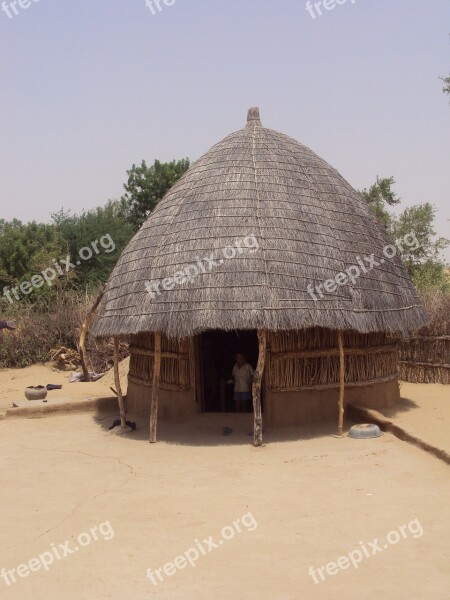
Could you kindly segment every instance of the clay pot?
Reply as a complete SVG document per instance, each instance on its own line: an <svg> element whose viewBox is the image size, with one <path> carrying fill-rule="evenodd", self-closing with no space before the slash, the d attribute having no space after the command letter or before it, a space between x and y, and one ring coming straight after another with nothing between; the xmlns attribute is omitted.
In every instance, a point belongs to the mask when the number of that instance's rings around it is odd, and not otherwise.
<svg viewBox="0 0 450 600"><path fill-rule="evenodd" d="M30 386L25 389L25 395L28 400L42 400L46 398L47 394L47 389L43 386Z"/></svg>

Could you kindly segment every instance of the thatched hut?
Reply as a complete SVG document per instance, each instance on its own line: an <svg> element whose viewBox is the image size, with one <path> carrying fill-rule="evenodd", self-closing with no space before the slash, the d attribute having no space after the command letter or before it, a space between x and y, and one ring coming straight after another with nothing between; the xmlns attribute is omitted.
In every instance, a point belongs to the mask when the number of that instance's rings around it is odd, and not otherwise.
<svg viewBox="0 0 450 600"><path fill-rule="evenodd" d="M374 407L393 404L398 398L397 348L391 336L414 331L428 322L426 314L386 232L360 196L338 172L308 148L283 134L261 126L258 108L249 109L247 125L218 143L196 162L164 197L122 254L106 286L91 331L94 336L128 339L131 353L127 410L137 413L151 413L151 442L156 440L156 413L175 420L203 411L232 410L227 383L236 350L245 352L256 371L253 392L256 444L261 444L261 409L268 424L282 425L337 418L341 432L345 400Z"/></svg>

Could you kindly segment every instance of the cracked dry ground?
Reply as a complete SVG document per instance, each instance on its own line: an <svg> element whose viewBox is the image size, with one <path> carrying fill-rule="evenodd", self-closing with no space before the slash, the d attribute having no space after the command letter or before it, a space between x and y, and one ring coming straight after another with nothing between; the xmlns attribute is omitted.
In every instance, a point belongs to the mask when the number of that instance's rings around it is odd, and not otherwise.
<svg viewBox="0 0 450 600"><path fill-rule="evenodd" d="M341 596L349 600L373 599L446 600L450 597L449 543L450 491L449 466L387 434L378 439L362 441L332 438L333 426L303 428L294 431L265 432L266 447L252 448L247 423L233 424L233 434L223 439L219 421L200 419L185 425L160 424L160 443L149 446L145 422L132 436L121 437L110 434L105 427L113 418L78 414L0 421L0 568L12 569L67 541L73 549L79 535L108 521L115 532L113 539L94 541L54 563L45 571L32 572L9 586L0 578L1 598L18 600L65 599L69 600L136 599L257 599L261 600L334 599ZM417 518L423 529L422 537L409 537L360 562L357 570L350 566L316 585L308 573L309 566L318 568L359 547L359 543L381 538ZM244 530L198 560L194 569L188 565L155 586L146 576L147 567L155 571L206 537L219 538L221 529L250 511L259 525L254 531Z"/></svg>

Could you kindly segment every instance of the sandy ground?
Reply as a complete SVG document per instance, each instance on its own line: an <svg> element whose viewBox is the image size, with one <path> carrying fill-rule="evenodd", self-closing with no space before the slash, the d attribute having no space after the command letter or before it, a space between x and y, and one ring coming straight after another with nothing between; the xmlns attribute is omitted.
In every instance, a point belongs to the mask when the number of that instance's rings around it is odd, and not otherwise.
<svg viewBox="0 0 450 600"><path fill-rule="evenodd" d="M450 454L450 438L449 434L450 414L450 386L437 384L414 384L406 382L401 382L401 402L391 409L383 409L379 411L385 416L393 419L397 425L403 427L409 432L417 434L426 441L444 450Z"/></svg>
<svg viewBox="0 0 450 600"><path fill-rule="evenodd" d="M187 424L159 424L159 443L148 445L148 423L138 421L138 431L122 438L107 430L116 414L55 414L37 419L6 419L0 422L0 569L16 570L0 578L1 599L122 600L127 597L142 600L154 597L173 600L234 599L283 600L334 600L342 596L349 600L411 600L447 600L450 596L450 469L445 463L389 434L370 440L334 439L335 424L265 432L263 448L252 448L250 415L202 415ZM400 417L411 419L415 410L438 415L433 409L434 386L401 387L408 410L399 410ZM19 372L0 372L0 385L12 399L29 379L29 374L46 376L34 367ZM105 379L94 384L66 384L72 398L102 395L112 381ZM33 559L40 556L49 563L47 571ZM228 438L221 435L225 424L234 430ZM437 409L441 407L443 390L436 392ZM317 583L307 572L312 565ZM146 574L151 568L156 586ZM335 564L341 556L345 570ZM58 383L57 374L52 374L51 383ZM169 565L177 559L181 568ZM186 551L195 565L187 563ZM350 552L357 567L350 563Z"/></svg>
<svg viewBox="0 0 450 600"><path fill-rule="evenodd" d="M413 384L406 382L401 382L401 402L391 409L383 409L379 411L412 434L417 434L426 441L450 454L450 438L447 425L450 421L450 386L435 384ZM48 393L48 399L65 397L75 401L91 398L108 397L114 396L110 387L115 388L114 375L112 369L99 380L93 383L68 383L70 373L58 371L49 363L44 365L36 365L22 369L0 369L0 414L12 406L14 400L25 400L24 391L28 385L44 385L51 383L64 385L61 390L53 390ZM119 369L122 389L125 395L127 387L127 376L129 368L129 357L120 363Z"/></svg>
<svg viewBox="0 0 450 600"><path fill-rule="evenodd" d="M14 400L26 400L24 391L27 386L54 384L62 384L62 390L53 390L48 392L48 398L54 398L67 397L73 400L84 400L89 398L113 396L109 386L115 387L114 378L112 370L96 382L90 383L68 383L70 372L65 372L54 369L49 362L48 364L35 365L21 369L0 369L0 411L10 408ZM121 385L125 394L127 387L127 376L129 364L129 357L120 363Z"/></svg>

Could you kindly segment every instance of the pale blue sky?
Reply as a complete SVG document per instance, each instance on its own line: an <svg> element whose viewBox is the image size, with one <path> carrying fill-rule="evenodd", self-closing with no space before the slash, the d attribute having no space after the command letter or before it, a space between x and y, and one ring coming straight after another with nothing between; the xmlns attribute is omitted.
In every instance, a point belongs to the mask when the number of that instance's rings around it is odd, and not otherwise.
<svg viewBox="0 0 450 600"><path fill-rule="evenodd" d="M450 2L446 0L358 0L341 4L313 20L306 10L304 0L177 0L154 16L142 0L40 0L10 19L0 11L1 88L0 103L0 183L1 205L0 218L45 221L62 206L77 211L94 207L121 195L127 170L134 161L188 157L195 160L221 138L244 125L248 106L259 105L263 124L292 136L313 149L336 168L356 189L371 185L378 175L396 177L396 189L406 206L429 200L439 208L438 233L449 236L450 142L450 107L438 77L450 73L449 49Z"/></svg>

